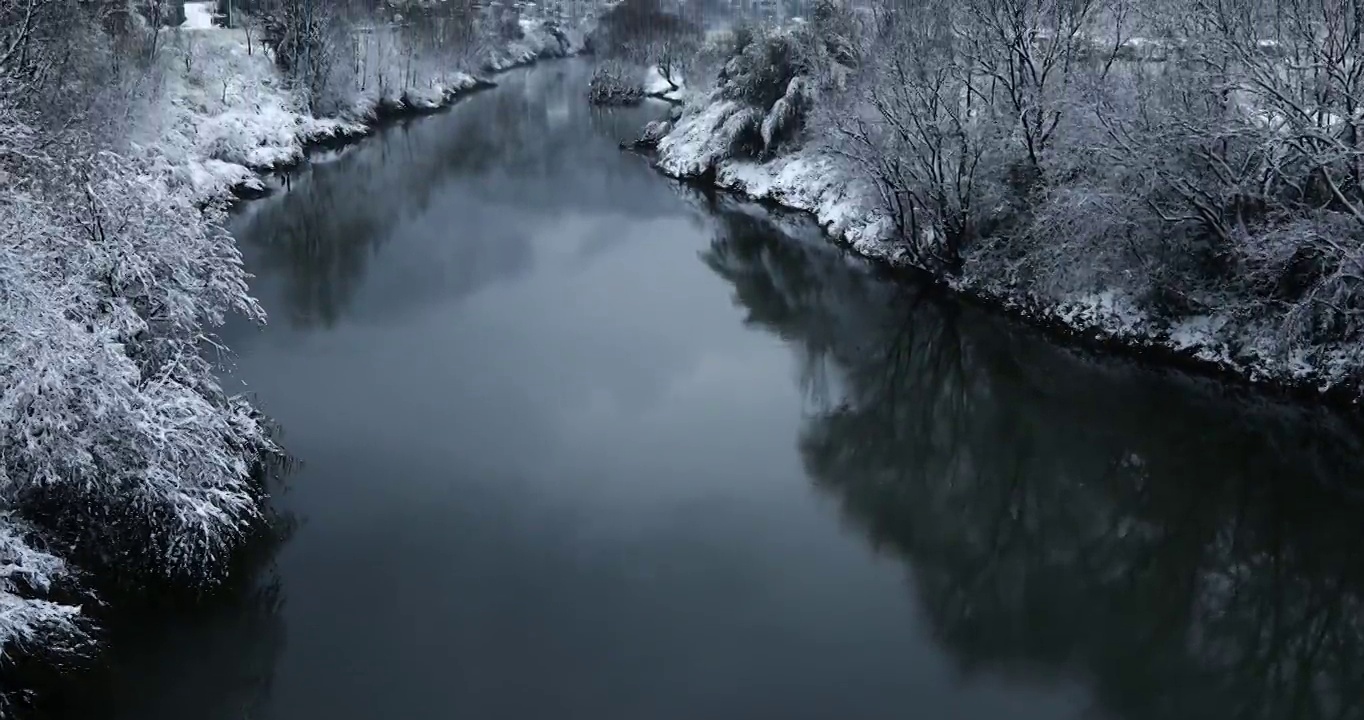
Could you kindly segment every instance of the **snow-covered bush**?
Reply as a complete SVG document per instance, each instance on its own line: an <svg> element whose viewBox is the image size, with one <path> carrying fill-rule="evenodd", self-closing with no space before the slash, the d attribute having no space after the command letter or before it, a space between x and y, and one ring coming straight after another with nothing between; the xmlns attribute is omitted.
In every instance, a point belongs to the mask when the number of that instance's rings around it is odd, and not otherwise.
<svg viewBox="0 0 1364 720"><path fill-rule="evenodd" d="M0 432L8 433L8 419L4 407L10 382L26 377L34 369L25 365L24 346L43 345L50 351L62 350L41 329L55 315L60 315L63 296L53 292L53 285L63 278L52 269L23 255L18 233L44 232L44 218L33 211L33 202L20 188L30 174L44 166L38 118L22 106L18 84L4 74L14 56L0 57ZM6 669L17 654L63 655L76 649L86 640L85 626L77 606L52 597L52 590L73 580L71 570L63 559L45 549L28 523L14 514L11 491L16 489L11 468L0 449L0 670ZM5 714L10 700L8 688L0 688L0 715ZM12 35L1 40L24 41Z"/></svg>
<svg viewBox="0 0 1364 720"><path fill-rule="evenodd" d="M803 76L796 76L790 80L783 96L774 102L764 118L761 128L761 138L764 151L769 154L779 151L783 143L794 140L798 137L814 103L814 99L809 89L809 81Z"/></svg>
<svg viewBox="0 0 1364 720"><path fill-rule="evenodd" d="M644 89L637 75L618 62L608 61L597 66L594 70L588 89L588 100L595 105L628 105L640 103L644 97Z"/></svg>
<svg viewBox="0 0 1364 720"><path fill-rule="evenodd" d="M57 534L87 562L115 565L120 571L175 575L211 582L259 512L261 498L250 477L252 459L272 445L248 406L222 392L204 349L212 346L211 330L233 312L259 318L234 242L222 229L220 211L198 212L188 191L165 184L163 169L103 152L90 159L64 162L75 170L65 184L71 192L57 193L56 182L4 203L0 211L0 234L6 238L7 265L33 267L26 285L17 277L12 287L29 287L26 306L14 302L0 330L6 352L0 396L0 452L6 459L4 496L45 530Z"/></svg>
<svg viewBox="0 0 1364 720"><path fill-rule="evenodd" d="M28 662L60 662L75 659L86 654L92 644L88 620L81 612L81 607L66 599L49 599L54 595L71 596L60 591L74 584L71 569L61 558L31 545L32 529L7 511L0 511L0 674L13 672L17 664ZM22 698L22 688L0 687L0 717L7 717Z"/></svg>
<svg viewBox="0 0 1364 720"><path fill-rule="evenodd" d="M825 41L799 27L762 32L742 27L708 41L710 48L725 48L732 54L723 61L712 90L689 103L664 139L641 138L640 144L660 149L659 162L685 176L705 176L723 161L745 158L767 158L801 144L807 122L818 102L816 85L811 75L823 76L815 62L829 59L812 48Z"/></svg>
<svg viewBox="0 0 1364 720"><path fill-rule="evenodd" d="M795 33L787 32L772 32L755 38L726 62L720 74L719 91L722 97L745 102L753 106L766 110L785 94L792 80L808 72L807 56Z"/></svg>
<svg viewBox="0 0 1364 720"><path fill-rule="evenodd" d="M32 93L18 93L0 65L0 371L0 655L65 653L84 642L86 625L77 607L62 598L79 597L73 567L106 581L131 582L168 577L196 585L221 580L231 556L261 517L264 490L250 476L254 461L274 446L251 407L221 390L210 359L216 346L211 331L234 312L259 319L235 245L222 228L223 210L199 207L191 187L176 180L171 164L153 148L133 157L99 149L109 138L59 113L40 115ZM30 52L40 57L50 49L31 38ZM26 80L36 86L48 80L35 74Z"/></svg>
<svg viewBox="0 0 1364 720"><path fill-rule="evenodd" d="M714 39L712 43L731 48L719 76L719 86L724 97L744 101L764 109L769 108L786 94L792 80L798 77L805 77L809 94L828 87L841 89L849 77L861 64L861 32L858 19L841 0L818 0L810 21L780 28L760 30L746 27L738 29L727 37Z"/></svg>
<svg viewBox="0 0 1364 720"><path fill-rule="evenodd" d="M666 136L656 143L641 139L641 144L647 146L656 144L659 154L659 162L672 174L679 177L696 178L710 175L721 162L735 158L754 158L762 149L762 123L765 115L757 109L737 101L721 100L715 102L687 107Z"/></svg>
<svg viewBox="0 0 1364 720"><path fill-rule="evenodd" d="M645 70L650 79L645 81L646 93L660 97L693 84L693 71L705 65L698 62L704 39L700 24L676 8L667 8L658 0L624 0L610 5L602 15L593 35L593 50L600 56ZM651 87L655 79L663 87Z"/></svg>
<svg viewBox="0 0 1364 720"><path fill-rule="evenodd" d="M640 137L635 144L635 147L647 149L652 148L656 148L659 142L670 133L673 124L669 121L656 121L658 120L647 123Z"/></svg>

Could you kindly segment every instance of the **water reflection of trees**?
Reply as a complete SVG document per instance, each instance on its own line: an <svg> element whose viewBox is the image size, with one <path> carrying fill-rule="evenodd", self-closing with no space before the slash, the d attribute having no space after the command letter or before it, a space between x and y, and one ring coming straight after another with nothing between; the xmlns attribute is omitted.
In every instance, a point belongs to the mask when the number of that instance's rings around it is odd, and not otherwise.
<svg viewBox="0 0 1364 720"><path fill-rule="evenodd" d="M286 308L271 308L305 326L331 324L345 314L372 257L407 224L439 208L442 226L454 235L487 233L487 224L496 220L495 204L512 205L532 215L599 210L649 217L675 212L675 205L646 165L619 154L614 136L621 122L637 128L644 121L624 110L609 118L583 101L586 69L567 63L505 76L503 86L481 94L436 117L414 120L386 130L331 162L310 165L291 176L289 192L252 203L233 228L248 250L254 273L282 280ZM511 233L505 228L496 228L499 241ZM641 185L658 188L658 192L640 192Z"/></svg>
<svg viewBox="0 0 1364 720"><path fill-rule="evenodd" d="M1087 683L1105 714L1121 718L1364 718L1364 566L1355 557L1364 547L1364 511L1349 485L1364 478L1358 435L1327 414L1228 398L1196 383L1074 356L993 320L843 269L834 254L777 239L749 217L729 216L705 260L732 282L752 321L805 344L805 352L833 368L842 392L808 421L799 443L815 483L835 496L876 547L904 558L934 633L965 670L1064 677Z"/></svg>
<svg viewBox="0 0 1364 720"><path fill-rule="evenodd" d="M269 523L234 561L233 571L226 584L198 597L152 592L116 601L119 613L100 619L106 630L97 667L62 677L57 685L43 690L31 716L45 720L87 720L92 717L145 720L200 718L204 720L234 720L263 717L271 695L276 665L284 647L286 634L282 614L284 591L274 563L277 554L295 531L297 520L291 515L276 512ZM272 485L282 489L285 476L294 470L289 461L283 460L267 469Z"/></svg>

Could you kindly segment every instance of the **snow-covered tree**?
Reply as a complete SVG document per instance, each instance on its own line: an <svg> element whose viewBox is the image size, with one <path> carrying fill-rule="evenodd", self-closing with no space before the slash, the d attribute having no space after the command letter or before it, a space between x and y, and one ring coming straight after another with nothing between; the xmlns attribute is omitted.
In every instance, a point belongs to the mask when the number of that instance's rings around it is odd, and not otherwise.
<svg viewBox="0 0 1364 720"><path fill-rule="evenodd" d="M200 214L185 191L171 188L146 165L105 152L80 164L64 196L30 194L29 214L3 213L0 222L13 262L29 264L63 280L55 287L37 287L55 299L7 320L11 372L0 398L9 495L39 518L39 522L122 566L210 579L258 512L259 497L250 478L250 462L269 443L247 406L221 392L204 349L213 346L210 330L233 312L259 318L259 309L249 297L237 250L212 213ZM70 515L70 507L98 507L91 518Z"/></svg>
<svg viewBox="0 0 1364 720"><path fill-rule="evenodd" d="M19 8L35 12L30 29L7 33L0 71L0 658L11 652L42 656L82 648L89 625L77 606L83 576L123 584L163 578L199 587L222 579L234 551L253 533L262 517L265 491L252 475L255 462L274 447L264 426L249 404L222 391L213 368L218 347L212 332L232 313L260 320L236 246L223 228L223 209L202 206L156 149L118 148L81 107L40 101L49 91L77 87L99 74L72 62L67 38L51 25L67 18L83 31L81 7L56 1Z"/></svg>
<svg viewBox="0 0 1364 720"><path fill-rule="evenodd" d="M659 75L676 90L683 84L692 60L699 49L702 37L700 25L681 13L665 7L659 0L624 0L611 6L602 16L594 45L598 53L609 58L627 61L637 65L656 69Z"/></svg>

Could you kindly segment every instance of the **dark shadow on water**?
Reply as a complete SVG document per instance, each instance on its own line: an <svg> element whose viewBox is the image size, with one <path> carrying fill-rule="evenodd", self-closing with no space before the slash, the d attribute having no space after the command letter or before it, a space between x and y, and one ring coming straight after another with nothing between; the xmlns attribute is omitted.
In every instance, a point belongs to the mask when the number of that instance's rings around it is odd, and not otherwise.
<svg viewBox="0 0 1364 720"><path fill-rule="evenodd" d="M59 678L51 678L37 690L38 705L20 716L37 720L84 720L91 717L137 720L200 718L204 720L239 720L263 716L271 694L275 667L286 637L281 613L286 595L275 565L275 556L297 529L297 518L271 510L268 522L235 558L229 579L209 591L191 595L179 590L158 591L154 588L134 596L105 596L105 608L93 611L101 627L102 651L91 666ZM277 456L260 470L273 493L282 493L288 476L297 470L297 461ZM179 649L195 648L191 657Z"/></svg>
<svg viewBox="0 0 1364 720"><path fill-rule="evenodd" d="M750 321L798 343L811 392L819 401L799 440L807 471L879 551L902 559L934 634L965 674L995 673L1022 679L1076 681L1088 687L1101 717L1132 719L1364 718L1364 506L1357 493L1364 474L1360 435L1347 421L1325 412L1227 396L1215 388L1163 373L1076 356L1017 329L908 287L874 281L826 250L781 239L769 224L742 213L722 212L721 229L703 260L730 282Z"/></svg>

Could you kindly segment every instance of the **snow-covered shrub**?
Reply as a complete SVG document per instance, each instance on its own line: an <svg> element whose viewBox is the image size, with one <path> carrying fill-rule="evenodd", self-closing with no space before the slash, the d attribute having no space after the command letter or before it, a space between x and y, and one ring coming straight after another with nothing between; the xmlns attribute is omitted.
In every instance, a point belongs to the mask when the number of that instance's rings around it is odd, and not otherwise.
<svg viewBox="0 0 1364 720"><path fill-rule="evenodd" d="M86 623L79 606L42 599L59 586L73 582L71 568L60 558L31 544L32 527L8 511L0 511L0 666L4 666L6 657L16 651L66 654L79 650L88 639Z"/></svg>
<svg viewBox="0 0 1364 720"><path fill-rule="evenodd" d="M835 65L855 69L861 64L861 28L857 17L843 0L816 0L810 13L809 24L796 30L804 35L807 43L820 55L827 59L826 66Z"/></svg>
<svg viewBox="0 0 1364 720"><path fill-rule="evenodd" d="M1132 219L1140 215L1131 208L1141 200L1135 195L1108 192L1102 187L1075 185L1051 189L1033 206L1029 224L1015 230L984 233L969 250L967 261L973 272L1056 301L1074 295L1121 289L1128 296L1141 296L1153 291L1153 278L1144 264L1153 254L1150 234Z"/></svg>
<svg viewBox="0 0 1364 720"><path fill-rule="evenodd" d="M588 89L588 100L595 105L628 105L640 103L644 97L644 89L637 76L619 63L610 61L595 67Z"/></svg>
<svg viewBox="0 0 1364 720"><path fill-rule="evenodd" d="M78 595L70 591L74 583L73 572L62 559L32 544L32 529L8 511L0 511L0 683L0 718L22 709L28 689L14 676L34 666L60 664L87 656L92 646L89 621L73 598Z"/></svg>
<svg viewBox="0 0 1364 720"><path fill-rule="evenodd" d="M797 146L818 102L816 84L810 80L812 72L823 75L813 62L833 62L813 47L822 42L800 27L761 32L742 26L729 33L709 38L708 47L725 49L732 54L725 58L714 89L682 109L670 127L669 135L656 142L651 138L641 138L640 144L659 147L659 161L671 172L685 176L704 176L725 160L768 158Z"/></svg>
<svg viewBox="0 0 1364 720"><path fill-rule="evenodd" d="M720 145L724 150L725 158L756 157L764 148L762 131L764 116L759 109L751 107L743 107L726 118L720 128L718 137Z"/></svg>
<svg viewBox="0 0 1364 720"><path fill-rule="evenodd" d="M672 128L672 123L669 121L659 121L658 120L647 123L639 138L634 144L635 148L648 149L656 148L659 142L668 135Z"/></svg>
<svg viewBox="0 0 1364 720"><path fill-rule="evenodd" d="M814 103L814 99L809 90L809 84L805 76L798 76L791 79L783 96L773 103L762 123L761 136L764 151L770 154L779 150L782 144L795 139L800 133Z"/></svg>
<svg viewBox="0 0 1364 720"><path fill-rule="evenodd" d="M784 96L794 78L805 77L820 88L827 86L841 88L861 63L862 41L859 21L842 0L820 0L815 3L809 22L763 31L744 28L728 38L716 38L712 43L732 48L720 73L719 86L725 97L736 99L767 109Z"/></svg>
<svg viewBox="0 0 1364 720"><path fill-rule="evenodd" d="M58 583L71 580L70 564L124 582L163 576L209 584L221 578L229 558L261 515L263 491L249 474L256 457L274 447L251 407L221 391L207 352L215 346L211 332L231 312L259 318L234 242L222 229L222 210L197 208L189 187L168 182L172 174L163 158L130 159L110 152L88 150L92 136L68 132L57 144L36 114L14 104L12 94L0 96L0 291L0 608L0 656L28 642L39 654L77 647L84 627L77 608L46 596Z"/></svg>
<svg viewBox="0 0 1364 720"><path fill-rule="evenodd" d="M660 164L671 174L681 177L701 177L713 172L719 163L732 158L755 157L762 149L761 129L764 116L762 112L741 102L729 100L718 100L711 103L689 106L671 127L671 131L657 143Z"/></svg>
<svg viewBox="0 0 1364 720"><path fill-rule="evenodd" d="M706 45L712 48L728 48L730 53L724 60L718 73L715 100L737 101L756 109L762 115L756 146L760 154L771 156L798 143L823 91L841 89L858 61L853 44L856 38L852 16L843 5L835 0L822 0L818 7L817 22L761 32L744 28L722 37L711 38Z"/></svg>
<svg viewBox="0 0 1364 720"><path fill-rule="evenodd" d="M73 582L71 570L61 558L33 545L34 529L12 512L13 492L17 489L9 462L0 465L0 670L17 654L49 657L70 654L86 642L86 626L79 607L50 597L51 592L56 586ZM55 304L62 297L47 294L49 280L8 242L11 223L19 217L33 223L13 195L0 189L0 304L7 308L0 320L0 383L21 379L32 370L18 364L27 360L22 348L9 345L25 342L15 326L22 322L36 336L27 342L43 344L49 353L63 350L57 343L36 334L62 309ZM4 714L6 689L0 687L0 714ZM0 427L9 434L8 417L0 419ZM30 436L29 443L44 442L43 436ZM9 393L0 394L0 409L7 400Z"/></svg>
<svg viewBox="0 0 1364 720"><path fill-rule="evenodd" d="M756 38L726 62L720 76L719 90L722 97L745 102L764 111L784 95L793 79L809 70L806 54L792 32L773 32Z"/></svg>
<svg viewBox="0 0 1364 720"><path fill-rule="evenodd" d="M1261 235L1246 239L1237 246L1243 268L1247 295L1266 306L1264 316L1273 317L1268 307L1289 304L1281 325L1280 343L1285 350L1304 349L1323 344L1359 344L1364 336L1364 233L1358 220L1344 213L1319 210L1272 227Z"/></svg>
<svg viewBox="0 0 1364 720"><path fill-rule="evenodd" d="M211 582L259 512L260 494L249 476L252 459L272 445L249 406L223 393L203 349L212 346L211 330L233 313L260 318L260 309L249 296L238 250L221 225L221 210L198 211L189 193L166 185L161 168L103 152L89 160L74 159L69 193L32 199L25 223L13 211L0 216L0 229L17 261L30 263L64 280L46 292L58 301L10 318L1 330L8 353L0 399L0 447L6 460L6 496L43 528L60 536L90 562L115 564L120 571L182 576Z"/></svg>

